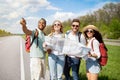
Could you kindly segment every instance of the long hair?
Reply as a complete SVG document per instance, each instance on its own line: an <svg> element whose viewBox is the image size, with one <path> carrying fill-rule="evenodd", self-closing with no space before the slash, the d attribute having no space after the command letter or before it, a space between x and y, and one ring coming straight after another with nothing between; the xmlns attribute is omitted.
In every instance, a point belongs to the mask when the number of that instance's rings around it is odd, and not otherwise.
<svg viewBox="0 0 120 80"><path fill-rule="evenodd" d="M52 25L51 33L55 32L54 28L54 24L55 22L59 22L61 27L60 30L61 33L63 33L63 27L61 21L57 20L55 20Z"/></svg>
<svg viewBox="0 0 120 80"><path fill-rule="evenodd" d="M93 37L95 37L98 41L99 43L103 43L105 45L101 34L96 26L92 25L87 25L89 26L84 27L83 32L86 38L88 38L87 34L86 33L87 29L92 29L94 32ZM107 49L107 47L105 46L106 51Z"/></svg>
<svg viewBox="0 0 120 80"><path fill-rule="evenodd" d="M103 43L106 50L107 50L107 48L104 43L101 33L99 31L95 31L94 29L94 35L93 36L100 42L98 43Z"/></svg>

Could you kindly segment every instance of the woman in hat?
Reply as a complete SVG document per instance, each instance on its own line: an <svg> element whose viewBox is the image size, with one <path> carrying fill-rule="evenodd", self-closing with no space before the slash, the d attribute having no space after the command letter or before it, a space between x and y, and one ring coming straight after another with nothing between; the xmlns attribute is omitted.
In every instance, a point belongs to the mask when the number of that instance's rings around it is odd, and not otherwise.
<svg viewBox="0 0 120 80"><path fill-rule="evenodd" d="M100 56L99 44L102 43L103 43L102 37L97 27L93 25L89 25L83 28L83 32L87 40L87 47L91 49L91 50L88 55L88 57L86 61L86 66L87 76L88 80L98 80L98 75L101 69L101 65L100 67L98 60L99 59L101 55Z"/></svg>

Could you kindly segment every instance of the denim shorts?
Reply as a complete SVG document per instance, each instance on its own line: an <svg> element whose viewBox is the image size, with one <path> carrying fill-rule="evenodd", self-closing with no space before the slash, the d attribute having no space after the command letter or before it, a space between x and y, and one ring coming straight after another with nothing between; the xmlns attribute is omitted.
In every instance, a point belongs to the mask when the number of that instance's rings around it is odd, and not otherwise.
<svg viewBox="0 0 120 80"><path fill-rule="evenodd" d="M86 70L90 72L91 73L96 73L96 74L100 72L101 68L101 67L98 62L97 60L94 60L90 58L89 57L86 61Z"/></svg>

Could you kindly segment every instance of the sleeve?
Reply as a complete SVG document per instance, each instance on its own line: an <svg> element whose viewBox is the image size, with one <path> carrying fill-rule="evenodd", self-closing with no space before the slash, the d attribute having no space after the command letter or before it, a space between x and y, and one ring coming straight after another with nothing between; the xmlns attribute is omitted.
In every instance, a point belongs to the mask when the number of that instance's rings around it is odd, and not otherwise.
<svg viewBox="0 0 120 80"><path fill-rule="evenodd" d="M81 35L80 42L84 45L86 45L86 40L84 35L82 33Z"/></svg>
<svg viewBox="0 0 120 80"><path fill-rule="evenodd" d="M98 57L97 58L99 59L101 55L100 55L99 42L97 40L93 40L93 46L94 52L92 53L95 53Z"/></svg>

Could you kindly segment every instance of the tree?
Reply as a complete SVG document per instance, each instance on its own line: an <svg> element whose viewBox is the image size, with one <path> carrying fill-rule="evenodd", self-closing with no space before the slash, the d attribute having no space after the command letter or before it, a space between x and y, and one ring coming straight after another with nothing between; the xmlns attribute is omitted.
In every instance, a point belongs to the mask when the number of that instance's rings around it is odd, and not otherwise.
<svg viewBox="0 0 120 80"><path fill-rule="evenodd" d="M120 38L120 21L116 19L113 19L110 24L109 27L109 32L110 30L109 34L111 34L107 37L110 38L114 38L115 39Z"/></svg>

